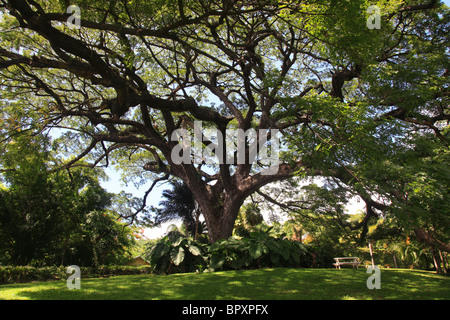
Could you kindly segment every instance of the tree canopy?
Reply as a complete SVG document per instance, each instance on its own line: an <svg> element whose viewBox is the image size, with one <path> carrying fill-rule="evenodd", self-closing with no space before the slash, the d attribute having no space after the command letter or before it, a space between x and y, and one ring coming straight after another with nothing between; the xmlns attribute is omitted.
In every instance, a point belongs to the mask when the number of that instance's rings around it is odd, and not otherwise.
<svg viewBox="0 0 450 320"><path fill-rule="evenodd" d="M205 218L211 242L230 237L240 207L247 197L269 183L286 179L295 175L332 177L366 199L368 214L392 206L404 212L422 206L424 202L445 196L439 188L447 183L436 173L448 163L449 54L448 50L449 10L438 1L346 1L328 0L306 1L163 0L155 1L72 1L79 8L80 18L67 13L68 1L2 0L0 64L2 103L2 136L5 143L16 129L38 131L58 128L67 153L71 156L63 166L69 167L88 160L92 166L116 165L138 183L150 182L146 197L157 182L172 176L180 178L189 187ZM175 134L182 129L195 137L195 124L201 120L203 128L211 128L216 136L200 135L203 148L209 146L212 152L189 162L174 162L173 151L179 149L179 139L185 146L190 141ZM244 141L245 161L211 163L208 159L220 153L235 156L236 142L219 143L220 138L237 129L246 132L253 129L257 135ZM263 174L273 163L251 158L252 148L265 143L279 161L273 174ZM416 226L417 234L427 241L448 250L448 246L422 225ZM274 142L266 142L265 132L282 137L277 151ZM434 147L424 153L420 153L420 143L429 137ZM368 28L373 19L379 19L379 28ZM428 216L444 207L424 209ZM414 153L413 149L422 155L418 163L414 159ZM367 10L373 4L378 6L378 11ZM407 220L416 222L415 212ZM425 174L415 172L419 167ZM431 176L436 180L424 182Z"/></svg>

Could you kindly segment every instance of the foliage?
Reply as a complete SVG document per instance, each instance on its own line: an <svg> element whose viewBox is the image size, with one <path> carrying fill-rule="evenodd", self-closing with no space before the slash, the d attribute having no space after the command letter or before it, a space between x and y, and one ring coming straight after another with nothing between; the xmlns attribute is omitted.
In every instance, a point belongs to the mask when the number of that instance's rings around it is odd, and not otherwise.
<svg viewBox="0 0 450 320"><path fill-rule="evenodd" d="M125 229L123 224L117 222L117 215L108 209L111 203L112 196L101 187L99 182L100 172L81 168L74 168L67 170L54 170L53 166L58 160L52 155L48 140L41 135L32 136L21 134L5 147L4 152L0 157L0 163L3 170L1 176L6 185L0 192L0 262L4 264L25 265L30 264L35 266L74 264L82 266L96 266L109 263L118 263L125 258L129 246L134 243L130 228Z"/></svg>
<svg viewBox="0 0 450 320"><path fill-rule="evenodd" d="M235 222L233 234L239 237L249 237L251 231L257 231L258 227L264 226L264 219L259 208L256 204L250 203L241 207L237 218Z"/></svg>
<svg viewBox="0 0 450 320"><path fill-rule="evenodd" d="M385 212L395 216L402 225L409 230L413 230L419 227L429 230L433 237L445 243L450 243L450 210L448 181L450 181L450 153L448 148L444 148L439 140L431 135L412 136L411 148L400 149L392 159L384 161L385 174L367 177L375 180L385 193L384 194L393 203ZM379 180L384 179L384 184Z"/></svg>
<svg viewBox="0 0 450 320"><path fill-rule="evenodd" d="M250 234L250 238L244 238L240 239L232 237L227 240L219 241L211 245L209 249L210 259L210 268L213 270L222 270L270 267L295 267L306 266L303 261L307 251L305 247L298 242L292 241L285 239L279 239L268 236L266 232L255 232Z"/></svg>
<svg viewBox="0 0 450 320"><path fill-rule="evenodd" d="M360 210L351 213L347 212L344 207L352 193L342 186L326 183L322 187L312 184L301 188L301 196L297 197L295 201L296 207L292 207L289 211L289 219L282 225L276 225L276 236L294 238L296 229L307 235L303 241L307 246L312 255L307 256L313 259L308 264L327 268L332 265L334 256L355 256L360 258L363 263L370 264L373 256L375 264L388 267L411 268L417 268L427 270L436 270L434 259L443 267L447 265L446 260L447 253L418 241L407 222L399 222L400 212L396 215L387 210L368 216L366 212ZM446 212L441 212L435 215L434 219L438 220L446 216ZM437 226L434 232L444 229L448 226ZM369 249L369 241L374 249L371 256ZM446 193L445 189L438 192ZM439 237L444 238L445 232ZM440 205L437 200L435 205Z"/></svg>
<svg viewBox="0 0 450 320"><path fill-rule="evenodd" d="M163 238L151 246L145 255L152 265L156 273L162 274L163 273L192 272L203 269L205 265L204 249L204 245L200 243L181 236L172 236L168 235Z"/></svg>
<svg viewBox="0 0 450 320"><path fill-rule="evenodd" d="M73 1L82 11L82 25L74 29L67 24L66 1L3 0L0 6L1 49L0 53L2 142L8 143L17 131L41 132L51 128L61 128L62 151L72 156L65 163L66 168L89 160L91 165L114 165L124 171L126 177L140 185L153 180L146 197L156 183L173 175L185 182L203 211L211 242L231 237L239 208L250 195L271 182L284 180L296 174L303 176L327 176L340 181L340 187L326 192L314 191L328 208L336 204L335 216L351 231L360 225L362 241L376 215L385 215L429 245L450 252L448 222L448 173L449 70L448 39L450 28L450 10L440 2L351 0L281 1L169 1ZM175 163L172 152L177 144L173 137L180 128L192 135L196 120L224 135L235 129L279 129L283 148L278 172L268 177L261 172L269 166L261 159L247 163L209 164L210 156L190 158L190 163ZM369 204L363 223L348 224L339 202L332 199L333 193L340 200L350 194L359 194ZM381 28L372 29L367 26L368 6L379 5ZM224 143L219 149L233 160L237 145ZM214 149L209 137L202 137L199 147ZM127 217L133 220L142 209ZM250 141L245 141L245 149L250 150ZM262 143L260 134L255 142Z"/></svg>
<svg viewBox="0 0 450 320"><path fill-rule="evenodd" d="M345 137L353 143L360 143L377 131L373 121L377 113L387 113L392 105L410 111L439 94L445 81L439 76L447 62L445 51L447 12L438 6L428 11L402 7L403 1L377 1L383 13L383 29L375 30L366 29L367 9L372 0L291 2L249 1L244 4L234 1L99 1L93 2L79 0L72 2L82 8L83 26L75 31L66 26L65 1L54 2L36 1L5 2L2 6L2 32L1 71L5 79L1 84L6 103L2 111L6 126L2 131L8 137L10 129L41 130L48 125L72 129L60 135L68 151L80 154L97 163L109 163L110 159L141 183L167 172L177 175L194 190L197 201L207 192L211 193L207 202L218 198L226 187L206 188L208 182L197 177L212 177L209 171L213 169L231 181L238 177L250 177L251 170L242 166L194 166L182 168L169 161L172 145L168 142L171 131L195 120L207 121L208 125L223 130L237 126L241 129L264 127L283 128L286 140L291 137L302 145L298 153L303 159L302 165L309 169L318 161L340 148L335 136ZM230 202L243 202L248 194L267 182L258 176L252 176L253 184ZM228 183L227 195L241 189ZM380 101L389 92L391 102ZM205 212L207 219L213 219L213 212ZM33 22L40 19L46 22L37 25ZM211 94L221 102L212 102ZM308 154L315 149L319 154ZM255 171L262 170L255 164Z"/></svg>
<svg viewBox="0 0 450 320"><path fill-rule="evenodd" d="M22 282L41 281L56 280L68 278L71 275L66 272L67 267L63 266L58 266L40 267L40 268L29 266L0 266L0 284L17 283ZM144 274L150 273L151 268L147 266L141 266L137 267L133 266L99 266L98 268L86 267L81 267L80 271L82 279L87 278L123 275Z"/></svg>
<svg viewBox="0 0 450 320"><path fill-rule="evenodd" d="M402 3L386 2L381 9L383 13L382 28L371 36L380 46L370 40L357 39L358 45L366 46L367 50L353 52L337 50L330 54L333 59L341 59L346 55L350 60L365 61L365 66L356 82L347 84L348 95L339 101L316 95L308 95L304 97L285 97L284 101L289 111L297 106L310 110L313 118L321 120L319 124L307 124L289 137L289 156L295 155L311 165L312 171L327 178L328 185L321 188L312 186L307 190L307 205L296 203L298 207L305 206L302 210L293 209L299 214L308 214L322 225L334 229L339 223L348 235L363 244L369 229L381 219L385 219L392 226L392 230L404 232L404 238L415 232L418 239L429 246L449 252L450 231L448 198L449 164L448 150L449 142L449 100L448 53L447 46L441 46L450 28L448 8L439 13L434 10L410 12L394 22L385 20L388 12ZM366 204L366 212L354 222L343 210L343 205L354 195L360 196ZM340 35L333 34L331 42L349 41L351 37L345 31ZM354 1L348 8L342 1L342 10L357 10L358 2ZM336 18L340 33L344 29L341 24L354 23L350 18L347 23ZM396 29L400 32L397 44L392 43ZM318 28L315 33L331 33L325 28ZM380 63L379 53L383 51L387 59ZM296 173L303 177L307 175L303 169ZM330 23L327 17L319 17L325 23ZM352 37L362 36L356 30ZM347 42L349 48L355 45Z"/></svg>
<svg viewBox="0 0 450 320"><path fill-rule="evenodd" d="M248 238L234 237L219 241L213 244L205 244L182 237L164 237L150 248L147 254L149 260L157 273L171 273L180 272L234 270L269 267L307 267L312 266L312 258L306 258L310 254L307 247L298 242L285 239L279 239L272 237L266 232L252 232ZM316 249L313 253L317 253Z"/></svg>
<svg viewBox="0 0 450 320"><path fill-rule="evenodd" d="M170 190L164 190L162 193L163 200L159 202L159 208L152 207L152 211L154 212L154 223L156 226L169 221L177 219L181 219L189 235L193 236L195 238L204 231L204 227L200 221L199 222L200 211L191 191L186 184L178 181L171 181L172 189Z"/></svg>
<svg viewBox="0 0 450 320"><path fill-rule="evenodd" d="M448 182L450 178L448 148L444 147L442 141L431 134L412 134L402 139L398 138L395 146L378 146L378 152L369 149L374 148L374 144L358 147L358 150L364 150L367 158L362 160L348 168L347 174L351 172L345 179L328 178L324 186L320 187L313 185L303 187L303 195L296 198L295 203L301 203L291 211L301 219L313 222L317 227L310 224L311 228L316 229L320 226L329 229L330 237L336 228L342 227L348 237L361 244L374 237L371 233L378 229L378 238L403 234L403 239L424 229L429 239L416 238L427 245L445 251L449 242L450 228L448 194ZM345 213L344 206L355 195L365 204L365 210L358 215Z"/></svg>

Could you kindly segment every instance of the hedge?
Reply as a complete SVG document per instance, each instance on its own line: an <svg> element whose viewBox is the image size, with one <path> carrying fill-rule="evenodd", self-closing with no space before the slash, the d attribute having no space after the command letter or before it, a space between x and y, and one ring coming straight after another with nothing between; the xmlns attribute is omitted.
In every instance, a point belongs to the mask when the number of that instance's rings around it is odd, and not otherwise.
<svg viewBox="0 0 450 320"><path fill-rule="evenodd" d="M44 281L53 280L66 279L72 274L66 273L67 267L65 266L54 266L37 268L29 266L0 266L0 284L5 284L36 281ZM81 274L81 278L86 278L101 277L119 275L146 274L151 273L151 267L147 266L100 266L99 268L85 267L80 267Z"/></svg>

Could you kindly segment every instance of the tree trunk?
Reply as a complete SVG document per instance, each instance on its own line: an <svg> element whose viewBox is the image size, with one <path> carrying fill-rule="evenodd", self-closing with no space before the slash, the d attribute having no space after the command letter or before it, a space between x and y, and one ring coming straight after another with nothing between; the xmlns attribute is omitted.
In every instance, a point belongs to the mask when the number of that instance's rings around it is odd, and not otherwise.
<svg viewBox="0 0 450 320"><path fill-rule="evenodd" d="M434 250L433 247L430 247L431 252L433 260L436 270L437 273L439 274L443 273L441 271L440 262L437 258Z"/></svg>
<svg viewBox="0 0 450 320"><path fill-rule="evenodd" d="M195 229L193 239L196 240L198 239L199 224L200 212L199 208L197 206L195 213Z"/></svg>
<svg viewBox="0 0 450 320"><path fill-rule="evenodd" d="M220 171L220 175L216 175L215 184L207 180L203 180L196 170L193 165L178 165L171 163L171 174L182 179L191 191L204 216L208 231L210 244L222 239L228 239L232 234L235 222L240 208L247 196L256 191L260 188L272 182L284 180L290 178L297 168L287 164L281 164L276 166L277 171L273 174L266 174L258 173L250 175L251 165L245 164L239 165L234 174L231 175L229 169L226 165L222 165ZM302 161L297 161L295 166L304 167ZM171 153L164 155L170 160Z"/></svg>
<svg viewBox="0 0 450 320"><path fill-rule="evenodd" d="M450 244L445 243L433 237L427 232L423 229L418 227L419 228L414 229L414 232L417 240L430 246L446 252L450 252Z"/></svg>
<svg viewBox="0 0 450 320"><path fill-rule="evenodd" d="M223 201L219 198L213 205L201 205L202 210L208 230L209 242L212 243L222 239L228 239L232 234L235 222L240 208L244 200L237 196L231 197L229 195L225 195L225 199Z"/></svg>
<svg viewBox="0 0 450 320"><path fill-rule="evenodd" d="M99 266L99 262L97 248L97 242L94 235L94 237L92 239L92 243L93 259L94 265L97 270Z"/></svg>
<svg viewBox="0 0 450 320"><path fill-rule="evenodd" d="M444 256L441 249L440 251L439 249L439 255L442 262L442 267L444 274L447 274L448 273L447 270L446 262Z"/></svg>
<svg viewBox="0 0 450 320"><path fill-rule="evenodd" d="M372 244L369 240L369 249L371 258L372 266L373 267L375 267L373 255L373 251Z"/></svg>

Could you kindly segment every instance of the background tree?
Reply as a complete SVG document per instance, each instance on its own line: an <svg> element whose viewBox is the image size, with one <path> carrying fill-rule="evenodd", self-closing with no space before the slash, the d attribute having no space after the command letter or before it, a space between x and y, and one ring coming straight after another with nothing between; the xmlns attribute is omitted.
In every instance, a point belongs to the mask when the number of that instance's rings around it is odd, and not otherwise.
<svg viewBox="0 0 450 320"><path fill-rule="evenodd" d="M5 264L24 265L30 264L39 266L52 264L61 265L73 264L80 265L97 265L117 262L123 260L129 247L133 244L134 240L129 228L124 229L124 225L117 222L118 215L108 210L113 195L108 193L100 186L98 172L83 168L73 168L66 170L52 170L52 167L57 167L58 160L51 155L48 139L41 136L30 136L21 134L7 145L0 155L1 179L5 186L0 192L0 261Z"/></svg>
<svg viewBox="0 0 450 320"><path fill-rule="evenodd" d="M235 235L243 237L250 237L250 232L255 231L264 224L264 218L258 205L254 203L249 203L242 206L239 213L235 223L234 232Z"/></svg>
<svg viewBox="0 0 450 320"><path fill-rule="evenodd" d="M178 219L181 219L185 227L186 232L193 236L195 240L199 232L201 233L202 229L200 220L199 220L201 212L189 188L184 183L177 181L171 181L172 189L162 191L162 197L166 199L161 201L158 208L152 208L155 214L154 221L155 225L160 225L166 222Z"/></svg>
<svg viewBox="0 0 450 320"><path fill-rule="evenodd" d="M446 52L449 14L438 1L392 1L381 3L381 29L367 29L369 1L225 1L219 2L203 0L149 2L145 1L74 1L81 9L81 28L68 28L65 1L2 0L0 66L3 81L1 91L6 102L3 113L6 125L4 132L15 126L31 129L26 110L33 109L36 121L48 128L57 127L71 129L63 135L67 140L68 152L79 154L65 165L70 166L82 159L91 161L91 165L108 165L113 161L139 182L153 181L146 194L150 193L156 183L173 175L183 180L192 192L204 215L211 242L230 237L240 207L249 195L269 183L289 178L295 173L310 175L334 175L348 183L356 178L352 165L366 159L364 153L348 146L369 145L370 155L381 151L376 148L408 134L409 130L430 131L446 146L447 139L440 123L448 120L448 56ZM177 129L185 128L192 135L192 124L196 119L225 136L233 129L280 130L285 153L275 175L261 174L268 164L248 159L242 164L205 165L201 160L178 164L172 158L172 152L179 142L170 138ZM235 145L215 145L227 154L234 154ZM206 136L202 144L212 145ZM248 140L245 145L247 155L250 147Z"/></svg>

